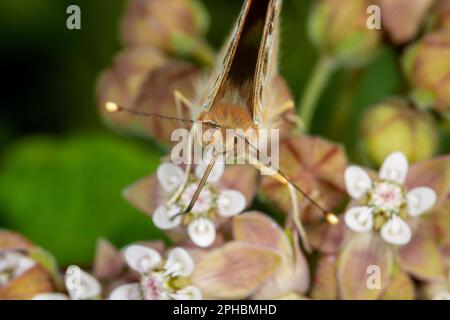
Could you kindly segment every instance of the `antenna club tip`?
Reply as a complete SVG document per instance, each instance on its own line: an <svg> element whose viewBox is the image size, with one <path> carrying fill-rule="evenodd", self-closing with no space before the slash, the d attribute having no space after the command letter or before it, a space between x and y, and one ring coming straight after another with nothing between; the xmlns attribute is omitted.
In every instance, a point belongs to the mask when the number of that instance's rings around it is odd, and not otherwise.
<svg viewBox="0 0 450 320"><path fill-rule="evenodd" d="M106 111L110 112L112 113L117 112L121 109L120 108L116 103L110 101L105 103L105 107Z"/></svg>
<svg viewBox="0 0 450 320"><path fill-rule="evenodd" d="M339 223L339 219L335 214L331 212L327 212L326 215L326 219L329 224L334 225L338 224Z"/></svg>

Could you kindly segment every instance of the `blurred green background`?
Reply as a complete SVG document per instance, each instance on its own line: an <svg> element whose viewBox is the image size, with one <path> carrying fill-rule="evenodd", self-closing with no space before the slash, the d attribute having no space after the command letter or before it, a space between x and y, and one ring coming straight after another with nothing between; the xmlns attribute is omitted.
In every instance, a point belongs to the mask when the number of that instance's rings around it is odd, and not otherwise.
<svg viewBox="0 0 450 320"><path fill-rule="evenodd" d="M119 194L124 187L153 171L163 153L151 142L131 137L122 137L103 126L95 106L95 85L100 72L111 64L113 56L121 49L118 37L118 23L125 4L125 0L1 0L0 5L0 35L1 73L4 79L2 86L0 120L0 227L17 230L55 254L61 264L77 263L86 264L91 261L97 237L106 237L119 246L133 241L163 236L152 225L151 220L127 204ZM335 72L321 100L313 125L313 133L344 142L351 156L355 147L359 118L366 107L401 89L402 81L394 49L386 47L382 49L370 65L362 71L341 71ZM306 0L285 0L282 18L281 69L298 101L317 58L317 53L306 38L306 18L311 2ZM219 47L234 21L242 2L225 0L202 0L212 17L208 38L215 48ZM347 79L352 79L356 86L351 112L347 114L345 131L337 133L330 130L330 122ZM66 7L74 3L81 7L82 30L69 31L66 27Z"/></svg>

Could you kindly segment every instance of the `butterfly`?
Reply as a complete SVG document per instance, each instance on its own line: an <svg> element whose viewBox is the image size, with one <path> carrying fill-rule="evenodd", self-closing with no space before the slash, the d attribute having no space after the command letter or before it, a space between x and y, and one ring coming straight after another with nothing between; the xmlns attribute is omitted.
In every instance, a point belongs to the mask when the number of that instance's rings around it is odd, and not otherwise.
<svg viewBox="0 0 450 320"><path fill-rule="evenodd" d="M279 129L287 125L287 116L293 114L294 104L290 98L286 98L279 86L278 60L279 46L279 24L282 0L246 0L242 8L236 23L228 39L218 56L217 62L208 78L196 87L196 95L192 101L175 91L175 100L178 108L187 107L195 116L194 120L149 113L117 105L113 102L106 102L106 111L115 112L123 111L145 116L156 116L167 119L183 121L192 124L190 132L189 151L195 143L199 143L204 147L213 150L197 188L188 206L179 215L186 214L191 211L215 164L220 156L243 156L235 153L238 142L246 144L252 166L270 173L273 178L284 184L289 188L292 204L294 221L303 239L305 239L305 233L299 217L297 191L322 211L327 221L335 225L339 220L334 214L323 208L269 160L265 159L259 148L253 142L252 138L241 132L255 132L258 138L263 130ZM182 193L187 183L192 166L192 157L188 157L186 165L184 182L174 194L171 201L175 201ZM241 133L230 139L218 139L216 134L225 137L229 128ZM212 136L198 135L198 131L203 132L212 131Z"/></svg>

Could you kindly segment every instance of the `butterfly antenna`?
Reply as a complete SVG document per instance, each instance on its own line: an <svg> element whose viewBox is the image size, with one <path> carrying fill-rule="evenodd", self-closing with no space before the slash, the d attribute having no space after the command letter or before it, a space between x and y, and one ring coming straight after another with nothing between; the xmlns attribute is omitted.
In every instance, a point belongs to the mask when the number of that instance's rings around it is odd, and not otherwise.
<svg viewBox="0 0 450 320"><path fill-rule="evenodd" d="M173 116L163 115L156 113L147 112L124 107L117 104L113 102L110 101L105 103L105 110L111 113L125 112L136 115L140 116L151 117L157 117L163 119L176 121L180 121L192 124L198 122L193 120L188 119L180 118Z"/></svg>
<svg viewBox="0 0 450 320"><path fill-rule="evenodd" d="M124 107L113 102L109 101L105 103L105 110L111 113L124 112L140 116L149 117L155 117L167 120L178 121L193 124L195 123L206 124L211 127L218 129L225 128L221 126L213 123L201 121L182 118L154 113L137 110L130 108Z"/></svg>
<svg viewBox="0 0 450 320"><path fill-rule="evenodd" d="M330 211L324 208L306 192L302 189L288 176L279 169L275 169L271 167L268 168L272 169L288 183L305 198L322 212L327 222L333 225L337 224L339 221L338 217ZM261 155L259 149L252 145L248 139L244 137L237 135L240 138L244 140L247 145L251 148L256 151L259 159Z"/></svg>

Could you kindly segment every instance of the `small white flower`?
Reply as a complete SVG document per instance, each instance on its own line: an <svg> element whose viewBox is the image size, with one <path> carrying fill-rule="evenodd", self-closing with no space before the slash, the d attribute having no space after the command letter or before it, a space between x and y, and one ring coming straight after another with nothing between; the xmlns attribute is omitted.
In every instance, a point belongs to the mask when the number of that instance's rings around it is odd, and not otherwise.
<svg viewBox="0 0 450 320"><path fill-rule="evenodd" d="M186 285L187 281L175 281L179 279L185 279L192 274L194 267L193 261L189 255L184 249L176 248L169 252L167 260L163 261L159 253L153 249L139 245L131 245L125 249L125 259L129 267L140 273L141 279L139 283L126 284L118 287L110 294L109 299L112 300L167 300L171 299L178 300L196 300L201 299L201 293L199 289L190 285Z"/></svg>
<svg viewBox="0 0 450 320"><path fill-rule="evenodd" d="M101 294L101 286L97 279L91 275L86 272L82 270L77 266L71 266L67 268L64 279L65 285L68 295L60 293L45 293L39 294L33 297L33 300L90 300L99 298Z"/></svg>
<svg viewBox="0 0 450 320"><path fill-rule="evenodd" d="M201 192L192 210L185 217L181 214L190 202L206 169L207 165L203 164L197 165L195 169L195 177L191 178L189 182L181 195L174 203L161 205L155 211L153 215L153 223L160 229L167 230L175 228L181 225L187 227L187 231L190 238L195 244L201 247L208 247L214 242L216 235L216 229L214 221L217 216L226 217L230 217L238 214L244 210L246 205L246 200L244 196L241 192L234 190L226 190L217 185L224 171L224 165L221 163L216 163L207 180L207 182ZM182 184L183 171L177 166L170 163L164 163L157 169L157 178L164 190L171 194Z"/></svg>
<svg viewBox="0 0 450 320"><path fill-rule="evenodd" d="M380 233L384 240L392 244L401 245L408 243L411 239L412 233L411 229L404 220L408 215L413 217L421 215L432 207L436 200L436 195L434 191L427 187L422 187L416 188L407 192L403 185L407 177L408 165L406 157L401 152L395 152L388 156L382 164L379 174L379 181L372 181L367 173L361 168L357 166L350 166L346 169L345 176L345 183L347 191L352 198L361 200L364 204L363 206L355 207L348 210L345 215L345 221L348 227L356 232L368 232L374 229L380 229Z"/></svg>

